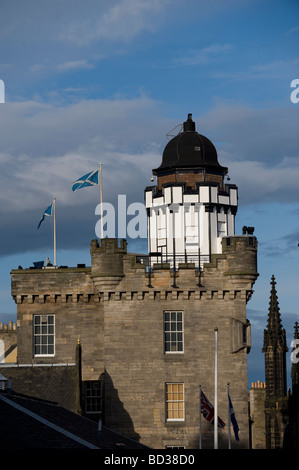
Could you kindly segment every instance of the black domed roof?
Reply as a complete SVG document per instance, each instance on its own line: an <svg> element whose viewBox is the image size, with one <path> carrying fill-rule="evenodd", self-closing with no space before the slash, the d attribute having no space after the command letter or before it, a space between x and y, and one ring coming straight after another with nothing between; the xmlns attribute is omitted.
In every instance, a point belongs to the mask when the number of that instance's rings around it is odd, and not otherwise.
<svg viewBox="0 0 299 470"><path fill-rule="evenodd" d="M179 169L203 168L208 170L215 171L215 173L226 174L228 169L219 165L216 149L210 140L206 137L196 132L194 122L190 113L187 120L183 123L183 132L181 132L169 141L164 150L161 164L159 168L152 171L155 174L165 171L163 170Z"/></svg>

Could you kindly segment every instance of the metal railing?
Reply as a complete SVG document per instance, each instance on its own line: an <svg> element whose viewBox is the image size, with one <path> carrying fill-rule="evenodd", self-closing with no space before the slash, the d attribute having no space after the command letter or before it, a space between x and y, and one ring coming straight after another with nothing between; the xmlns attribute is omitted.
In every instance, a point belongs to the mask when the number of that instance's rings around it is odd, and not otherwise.
<svg viewBox="0 0 299 470"><path fill-rule="evenodd" d="M147 268L152 270L155 269L154 265L158 265L157 268L159 268L159 265L169 264L172 271L174 266L176 270L178 269L180 264L182 265L193 264L196 269L202 269L203 265L210 262L211 258L209 254L183 253L166 254L157 252L146 255L137 255L136 262L144 264Z"/></svg>
<svg viewBox="0 0 299 470"><path fill-rule="evenodd" d="M168 265L170 270L173 274L173 287L178 287L176 283L176 274L178 270L182 267L193 269L198 273L198 286L201 286L200 280L201 272L205 263L209 263L211 261L211 257L209 254L183 253L175 253L167 254L159 252L154 253L150 253L149 255L140 255L136 256L137 263L141 263L145 265L147 275L148 273L149 282L148 286L152 288L151 282L152 274L157 270L166 265Z"/></svg>

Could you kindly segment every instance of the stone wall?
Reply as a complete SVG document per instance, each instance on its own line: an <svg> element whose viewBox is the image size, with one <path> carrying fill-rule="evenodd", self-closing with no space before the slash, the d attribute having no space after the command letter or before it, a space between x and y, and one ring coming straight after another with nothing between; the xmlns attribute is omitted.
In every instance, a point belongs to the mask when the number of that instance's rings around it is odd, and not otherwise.
<svg viewBox="0 0 299 470"><path fill-rule="evenodd" d="M104 305L104 344L105 380L105 417L106 425L135 438L141 435L143 443L158 448L180 445L190 448L198 448L199 426L199 384L210 400L214 402L214 328L218 326L219 334L218 380L219 386L219 415L227 423L227 381L231 384L231 396L240 429L240 440L238 447L249 447L247 369L247 353L251 345L244 340L244 330L251 329L246 317L246 305L252 294L252 285L258 275L256 271L256 238L251 246L248 237L233 237L227 253L213 256L212 263L205 265L201 278L201 288L195 270L181 265L176 275L177 288L173 288L173 275L168 266L156 265L149 282L143 266L138 266L133 255L123 254L123 277L113 289L100 292ZM182 311L184 318L184 353L164 353L163 313L167 310ZM169 383L184 383L185 399L185 421L166 422L165 385ZM203 447L213 447L213 427L203 419ZM227 447L227 429L219 431L219 447ZM94 247L98 255L101 247ZM113 242L109 241L109 251Z"/></svg>
<svg viewBox="0 0 299 470"><path fill-rule="evenodd" d="M250 348L250 326L246 318L246 305L251 296L253 283L258 275L256 271L257 239L244 236L231 238L229 244L223 239L223 253L212 257L212 262L204 266L201 276L191 266L181 265L176 275L176 288L169 266L157 265L149 278L144 264L138 263L135 255L127 253L125 240L119 245L117 239L103 239L101 245L96 241L91 242L92 268L76 268L12 271L12 294L18 307L19 352L18 363L24 365L49 363L49 358L54 363L74 362L75 346L78 336L82 345L82 380L104 380L104 417L106 425L151 447L181 446L198 449L199 431L199 384L210 401L214 403L214 327L218 328L218 414L227 424L227 383L230 382L230 393L240 430L240 443L233 441L232 446L249 448L247 369L247 354ZM55 314L55 354L52 358L33 357L33 315ZM184 349L182 353L165 353L163 314L168 311L183 311L184 331ZM184 383L184 421L166 421L165 387L167 383ZM203 448L213 447L213 427L202 417ZM219 432L219 447L227 448L227 427Z"/></svg>
<svg viewBox="0 0 299 470"><path fill-rule="evenodd" d="M219 365L219 416L227 423L227 382L231 383L231 396L240 428L241 446L248 447L247 373L247 351L243 346L237 353L231 354L231 317L245 321L245 301L238 292L231 295L216 291L211 295L204 292L200 295L193 293L178 293L170 290L165 296L159 292L145 293L139 299L123 295L118 300L111 298L105 305L105 334L104 338L105 350L105 369L111 380L109 386L105 388L106 404L113 403L112 397L117 389L119 399L132 421L131 430L144 437L143 442L150 446L161 448L171 445L183 445L187 448L197 448L199 429L199 384L211 402L214 402L214 328L218 327ZM182 311L184 316L184 353L164 353L163 312L169 310ZM185 422L165 422L165 385L165 383L184 383L185 395ZM120 432L127 433L126 421L120 422L113 405L106 410L106 424L110 427L114 427ZM210 448L213 444L213 428L203 418L202 422L205 434L202 446ZM227 434L225 430L219 430L219 438L222 446L227 447Z"/></svg>
<svg viewBox="0 0 299 470"><path fill-rule="evenodd" d="M96 380L103 373L103 306L99 302L99 295L94 293L94 288L90 276L91 268L65 268L63 269L52 269L16 270L11 272L12 282L12 294L17 304L18 314L18 363L23 364L49 363L49 359L54 363L72 363L75 359L75 349L79 337L84 352L83 361L83 380ZM33 315L55 315L55 357L35 357L33 351Z"/></svg>

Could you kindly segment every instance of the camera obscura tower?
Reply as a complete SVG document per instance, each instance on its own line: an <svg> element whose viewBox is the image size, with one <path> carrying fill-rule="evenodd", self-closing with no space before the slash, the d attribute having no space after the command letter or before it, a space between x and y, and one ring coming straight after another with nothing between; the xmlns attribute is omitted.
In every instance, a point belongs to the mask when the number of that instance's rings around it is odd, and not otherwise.
<svg viewBox="0 0 299 470"><path fill-rule="evenodd" d="M74 361L74 345L79 335L82 348L82 383L102 391L102 407L98 410L106 426L135 439L153 448L182 447L189 449L198 449L200 430L203 448L213 448L214 425L199 413L199 385L209 401L214 405L214 330L218 327L218 415L226 425L219 430L219 448L227 448L228 425L227 418L227 383L230 382L230 393L239 427L239 441L232 440L232 447L249 448L247 357L251 344L250 323L246 315L246 306L252 294L252 288L257 276L257 241L251 232L244 230L242 235L235 235L234 220L237 210L237 187L224 181L228 169L220 165L214 145L204 136L196 132L195 125L190 114L180 133L168 142L163 153L161 165L152 172L157 179L156 184L145 189L146 208L148 217L148 255L142 256L127 252L127 241L108 238L91 241L91 268L21 269L12 271L12 294L18 305L18 359L20 363L62 363ZM37 337L33 326L43 317L55 327L51 339L55 352L42 357L36 353L34 348Z"/></svg>
<svg viewBox="0 0 299 470"><path fill-rule="evenodd" d="M160 259L164 262L168 261L172 265L187 261L194 262L197 268L211 260L211 255L222 252L221 241L224 236L229 237L235 235L235 225L234 221L237 210L237 186L223 182L228 170L219 164L216 149L210 140L196 131L194 122L190 113L187 120L183 123L183 130L169 141L164 150L161 165L152 171L157 179L157 185L146 189L146 206L148 210L148 237L149 251L152 263Z"/></svg>

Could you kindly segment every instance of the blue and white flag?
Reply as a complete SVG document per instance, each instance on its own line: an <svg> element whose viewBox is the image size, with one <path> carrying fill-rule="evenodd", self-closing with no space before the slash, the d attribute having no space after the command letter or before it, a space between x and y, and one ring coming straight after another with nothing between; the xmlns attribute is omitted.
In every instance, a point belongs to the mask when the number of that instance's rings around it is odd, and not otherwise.
<svg viewBox="0 0 299 470"><path fill-rule="evenodd" d="M46 216L50 216L52 215L53 201L47 208L44 212L42 217L37 227L37 229L39 229L42 222L44 221L45 217Z"/></svg>
<svg viewBox="0 0 299 470"><path fill-rule="evenodd" d="M230 417L232 424L236 440L239 441L239 435L238 437L239 429L238 424L236 419L232 403L230 397L229 393L228 395L229 405L229 409Z"/></svg>
<svg viewBox="0 0 299 470"><path fill-rule="evenodd" d="M75 191L82 188L89 186L94 186L99 184L99 170L95 170L83 176L77 180L73 182L72 190Z"/></svg>

